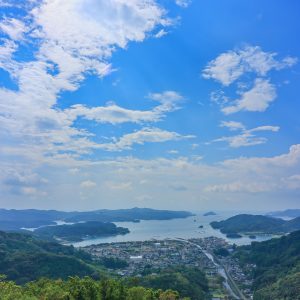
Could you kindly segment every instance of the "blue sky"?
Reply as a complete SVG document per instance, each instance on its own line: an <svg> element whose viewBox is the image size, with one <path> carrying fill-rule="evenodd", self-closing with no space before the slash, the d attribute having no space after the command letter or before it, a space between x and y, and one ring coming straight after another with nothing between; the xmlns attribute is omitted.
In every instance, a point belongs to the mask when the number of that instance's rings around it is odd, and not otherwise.
<svg viewBox="0 0 300 300"><path fill-rule="evenodd" d="M300 45L298 40L300 5L297 1L249 1L231 0L221 1L147 0L85 0L67 1L58 0L18 2L2 0L0 4L0 146L0 206L19 208L89 209L130 207L134 206L204 210L209 209L222 209L271 210L299 206L300 186L300 128L299 107L300 65L299 61Z"/></svg>

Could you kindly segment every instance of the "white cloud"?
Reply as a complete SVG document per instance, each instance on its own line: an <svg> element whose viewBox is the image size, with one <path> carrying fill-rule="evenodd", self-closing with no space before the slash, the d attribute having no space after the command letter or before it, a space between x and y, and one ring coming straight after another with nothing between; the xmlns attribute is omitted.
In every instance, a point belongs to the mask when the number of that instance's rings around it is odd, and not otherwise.
<svg viewBox="0 0 300 300"><path fill-rule="evenodd" d="M175 0L176 5L177 5L184 8L188 7L191 3L193 1L189 0Z"/></svg>
<svg viewBox="0 0 300 300"><path fill-rule="evenodd" d="M296 190L300 189L300 174L295 174L290 176L289 176L285 178L282 178L282 185L286 188L290 189L291 190Z"/></svg>
<svg viewBox="0 0 300 300"><path fill-rule="evenodd" d="M232 131L241 130L245 129L245 127L241 122L231 121L222 121L220 125L221 127L225 127Z"/></svg>
<svg viewBox="0 0 300 300"><path fill-rule="evenodd" d="M235 112L242 111L263 112L269 107L270 103L276 99L277 95L275 86L269 82L269 80L259 78L255 80L254 86L248 91L242 93L240 98L234 101L233 105L226 106L222 108L223 113L228 114L237 113Z"/></svg>
<svg viewBox="0 0 300 300"><path fill-rule="evenodd" d="M190 135L181 135L175 132L168 131L157 128L149 128L147 127L132 133L126 134L114 142L106 144L99 145L99 147L109 151L119 151L131 149L134 144L142 145L146 143L158 143L170 141L178 141L178 140L194 138L194 136Z"/></svg>
<svg viewBox="0 0 300 300"><path fill-rule="evenodd" d="M101 106L93 107L89 108L85 106L80 104L74 105L69 109L65 111L72 120L74 120L81 116L81 117L101 123L106 123L117 124L129 122L136 123L155 122L159 121L164 117L166 113L179 109L178 103L183 101L184 98L178 93L174 91L167 91L160 93L150 94L148 97L160 103L160 104L151 110L130 110L119 106L114 103L110 102L105 106Z"/></svg>
<svg viewBox="0 0 300 300"><path fill-rule="evenodd" d="M175 154L178 154L180 152L177 150L170 150L166 153L173 154L171 155Z"/></svg>
<svg viewBox="0 0 300 300"><path fill-rule="evenodd" d="M261 126L248 130L248 132L253 133L251 132L267 131L278 132L280 128L279 126L272 126L266 125L268 126Z"/></svg>
<svg viewBox="0 0 300 300"><path fill-rule="evenodd" d="M206 206L225 209L233 209L239 207L245 209L250 209L254 206L258 209L265 209L269 207L282 207L282 200L284 196L284 205L294 206L298 204L300 188L298 184L298 178L300 166L300 145L293 145L287 153L266 157L241 157L210 164L192 157L140 159L131 156L127 157L116 157L94 161L72 160L68 157L63 157L61 161L57 160L49 160L47 167L40 171L50 181L43 188L44 192L48 193L47 201L39 202L40 206L49 207L49 200L55 208L66 209L72 204L75 209L96 209L100 207L124 207L125 202L127 207L139 205L139 196L148 194L149 198L145 198L144 206L148 206L166 208L171 206L184 209L187 204L192 208L196 209L200 206ZM79 201L82 188L79 184L74 186L74 182L81 182L84 173L98 183L95 189L88 189L89 195L84 201ZM16 199L28 200L31 196L22 194L18 196L7 193L1 203L10 207L19 203ZM186 201L182 201L182 194L169 187L179 184L187 188L184 192ZM69 170L67 166L77 166L81 171L76 175L70 176ZM2 183L4 174L0 173L0 195L4 196L5 188ZM7 169L1 164L1 170ZM109 182L111 187L116 189L108 189Z"/></svg>
<svg viewBox="0 0 300 300"><path fill-rule="evenodd" d="M116 182L108 181L104 183L106 184L105 185L108 189L113 190L128 190L132 189L132 182Z"/></svg>
<svg viewBox="0 0 300 300"><path fill-rule="evenodd" d="M241 147L252 146L266 143L267 141L267 139L263 137L256 137L248 132L247 132L234 136L229 136L223 137L213 140L213 142L228 142L229 146L233 148L237 148Z"/></svg>
<svg viewBox="0 0 300 300"><path fill-rule="evenodd" d="M154 36L156 38L160 38L168 34L168 33L165 29L161 29L161 30L157 32Z"/></svg>
<svg viewBox="0 0 300 300"><path fill-rule="evenodd" d="M224 183L212 184L208 185L203 189L207 192L212 193L226 192L233 193L237 192L244 193L263 193L265 199L266 195L266 192L275 193L279 191L285 191L289 190L300 189L299 179L299 175L294 173L300 166L300 145L298 144L290 147L289 153L271 157L264 157L240 158L223 161L220 166L224 171L226 175L218 179ZM279 199L280 202L283 199Z"/></svg>
<svg viewBox="0 0 300 300"><path fill-rule="evenodd" d="M17 19L13 18L4 18L0 23L0 32L2 32L6 34L13 40L18 40L18 41L23 39L23 35L26 30L27 30L25 24L21 21Z"/></svg>
<svg viewBox="0 0 300 300"><path fill-rule="evenodd" d="M80 183L80 186L83 188L87 188L87 189L96 187L97 185L94 181L88 180L86 181L84 181Z"/></svg>
<svg viewBox="0 0 300 300"><path fill-rule="evenodd" d="M183 102L184 101L184 97L180 94L178 92L169 90L170 91L165 91L161 93L152 93L148 95L149 98L158 102L162 105L158 106L157 111L162 112L167 111L171 111L175 110L179 108L179 104Z"/></svg>
<svg viewBox="0 0 300 300"><path fill-rule="evenodd" d="M70 170L69 168L69 172L72 174L78 174L80 170L79 168L71 168Z"/></svg>
<svg viewBox="0 0 300 300"><path fill-rule="evenodd" d="M250 129L246 129L246 128L242 123L233 121L224 121L219 125L222 127L226 127L231 131L236 131L238 130L242 132L238 134L233 136L225 136L214 140L211 142L226 142L228 143L230 147L237 148L241 147L252 146L266 143L268 141L267 138L263 137L258 137L253 133L267 131L275 132L279 131L280 127L278 126L261 126Z"/></svg>
<svg viewBox="0 0 300 300"><path fill-rule="evenodd" d="M80 104L71 108L63 109L57 109L59 97L63 91L76 91L87 74L92 74L102 77L108 74L112 69L109 62L112 54L119 48L126 48L129 42L141 42L156 31L162 30L173 22L166 17L166 11L154 0L145 1L133 0L127 1L119 0L100 1L96 0L56 1L44 0L46 1L31 1L19 8L23 10L24 16L19 20L3 15L0 30L6 34L7 38L0 41L0 67L8 71L18 88L13 90L0 88L0 140L10 142L1 146L1 151L7 159L17 157L28 160L33 166L33 162L41 163L55 158L60 159L67 156L75 160L97 148L97 143L91 140L92 134L86 130L75 128L74 123L79 116L96 122L118 124L124 122L155 122L161 120L167 112L178 109L174 103L162 103L149 111L129 110L114 104L110 104L104 107L93 107L89 108ZM31 60L19 60L17 50L24 44L32 46Z"/></svg>
<svg viewBox="0 0 300 300"><path fill-rule="evenodd" d="M215 59L208 63L208 64L203 71L203 77L207 79L214 79L226 86L228 86L238 79L244 74L251 71L259 76L265 76L273 69L278 70L292 66L297 63L297 58L288 56L280 60L276 60L277 53L265 52L258 46L247 46L240 49L226 52L221 54Z"/></svg>
<svg viewBox="0 0 300 300"><path fill-rule="evenodd" d="M232 193L239 192L254 193L265 192L269 191L273 188L270 184L260 183L261 182L248 183L237 181L236 182L232 182L227 184L211 185L206 187L205 190L207 192L219 192L217 193L228 192Z"/></svg>
<svg viewBox="0 0 300 300"><path fill-rule="evenodd" d="M279 70L291 67L297 63L298 59L294 57L287 56L282 59L277 59L277 53L263 51L259 46L246 46L245 47L220 54L217 58L209 62L202 72L204 79L213 79L219 82L225 87L229 86L239 79L246 79L246 81L238 81L235 87L235 91L240 96L236 100L232 100L225 94L224 90L211 92L211 100L220 106L223 114L231 114L241 111L264 112L277 97L276 85L271 82L266 76L269 75L271 70ZM248 84L250 84L253 76L255 78L251 89ZM251 77L243 76L247 73L251 73Z"/></svg>

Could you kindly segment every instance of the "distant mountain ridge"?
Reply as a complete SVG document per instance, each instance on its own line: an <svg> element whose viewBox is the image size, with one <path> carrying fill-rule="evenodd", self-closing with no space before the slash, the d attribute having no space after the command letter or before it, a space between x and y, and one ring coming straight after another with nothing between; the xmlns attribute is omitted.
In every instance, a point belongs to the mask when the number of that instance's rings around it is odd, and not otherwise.
<svg viewBox="0 0 300 300"><path fill-rule="evenodd" d="M270 217L269 216L257 215L241 214L228 218L227 220L211 222L210 225L215 229L220 229L221 232L225 234L236 233L266 233L275 234L288 233L293 231L300 230L300 217L294 219L289 221L286 221L282 219Z"/></svg>
<svg viewBox="0 0 300 300"><path fill-rule="evenodd" d="M41 226L56 225L55 221L61 220L67 222L85 222L89 221L110 222L130 221L130 222L138 220L165 220L179 218L185 218L193 215L192 213L185 211L158 210L146 208L136 208L128 209L110 210L106 209L84 212L74 211L68 212L53 210L38 210L34 209L20 210L10 209L12 210L0 209L0 230L4 230L8 231L19 230L22 228L36 228Z"/></svg>
<svg viewBox="0 0 300 300"><path fill-rule="evenodd" d="M295 218L300 217L300 209L287 209L287 210L271 212L266 215L269 216L282 218L286 217L291 218Z"/></svg>

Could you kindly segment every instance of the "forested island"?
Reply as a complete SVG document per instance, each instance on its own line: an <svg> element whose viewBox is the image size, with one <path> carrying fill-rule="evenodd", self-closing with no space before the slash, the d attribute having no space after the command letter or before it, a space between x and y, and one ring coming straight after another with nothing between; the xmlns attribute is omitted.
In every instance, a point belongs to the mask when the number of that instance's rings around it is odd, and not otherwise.
<svg viewBox="0 0 300 300"><path fill-rule="evenodd" d="M214 221L209 224L215 229L219 229L222 233L227 234L235 234L244 233L252 235L256 233L271 234L281 234L288 233L293 231L300 230L300 217L287 221L282 219L270 217L269 216L257 215L242 214L231 217L226 220L222 221Z"/></svg>
<svg viewBox="0 0 300 300"><path fill-rule="evenodd" d="M129 233L129 229L122 227L117 227L114 223L106 222L101 222L89 221L91 222L78 223L67 225L47 226L39 228L33 231L33 235L34 234L41 237L49 239L56 239L63 242L77 242L86 239L118 235L123 235Z"/></svg>
<svg viewBox="0 0 300 300"><path fill-rule="evenodd" d="M204 213L203 216L213 216L217 215L215 212L211 211Z"/></svg>

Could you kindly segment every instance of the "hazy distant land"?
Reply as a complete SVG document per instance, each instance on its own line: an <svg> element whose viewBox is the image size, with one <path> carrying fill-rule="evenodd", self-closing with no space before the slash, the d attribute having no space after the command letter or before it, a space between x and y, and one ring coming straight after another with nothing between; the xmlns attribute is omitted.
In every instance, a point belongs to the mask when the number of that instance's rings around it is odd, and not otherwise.
<svg viewBox="0 0 300 300"><path fill-rule="evenodd" d="M122 227L118 227L111 222L137 222L140 220L169 220L179 218L186 218L194 215L191 212L183 211L158 210L146 208L134 208L130 209L109 210L105 209L85 212L67 212L52 210L37 210L33 209L23 210L12 210L0 209L0 230L11 231L31 231L31 234L41 236L48 239L56 239L60 241L81 241L88 238L105 237L129 233L129 229Z"/></svg>

